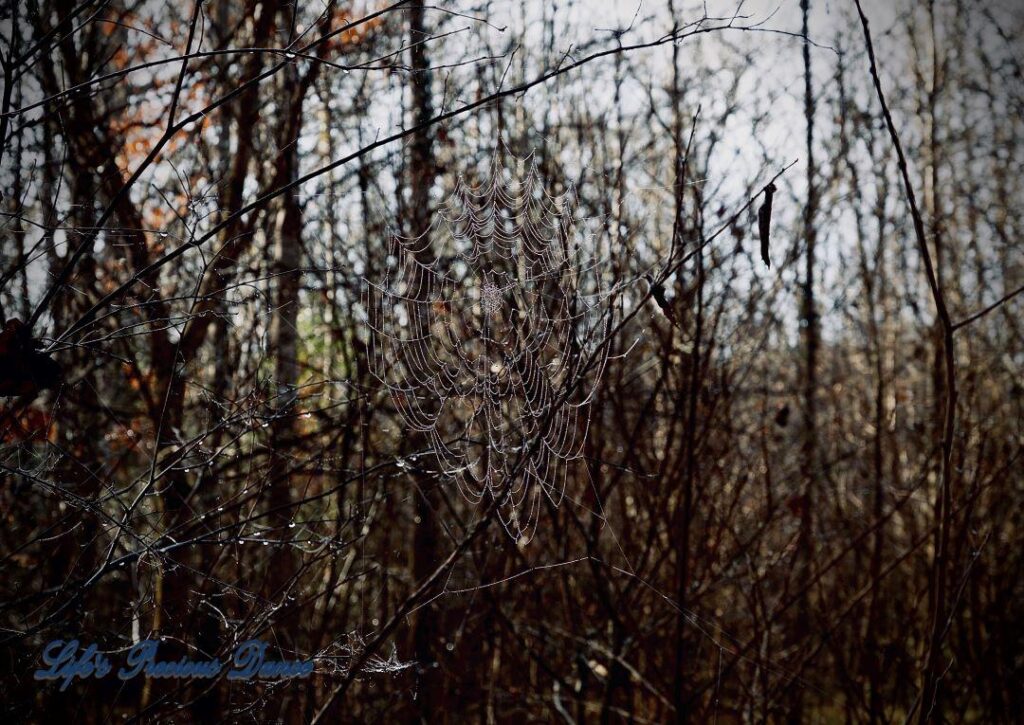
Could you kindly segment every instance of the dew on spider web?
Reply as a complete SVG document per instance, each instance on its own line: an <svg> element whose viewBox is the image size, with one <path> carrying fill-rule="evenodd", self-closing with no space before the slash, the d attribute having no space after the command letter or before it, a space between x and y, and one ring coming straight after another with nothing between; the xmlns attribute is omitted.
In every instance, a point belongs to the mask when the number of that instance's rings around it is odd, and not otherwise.
<svg viewBox="0 0 1024 725"><path fill-rule="evenodd" d="M513 540L522 545L533 537L544 496L556 507L562 500L569 468L581 458L589 422L588 402L607 361L608 347L599 343L615 310L596 261L597 250L577 223L571 192L554 198L544 190L536 165L516 158L516 174L500 169L497 155L488 178L475 186L461 179L428 231L416 237L392 236L383 279L368 281L365 300L371 334L369 342L372 371L388 391L407 428L425 437L444 477L454 482L469 502L497 501L500 520Z"/></svg>

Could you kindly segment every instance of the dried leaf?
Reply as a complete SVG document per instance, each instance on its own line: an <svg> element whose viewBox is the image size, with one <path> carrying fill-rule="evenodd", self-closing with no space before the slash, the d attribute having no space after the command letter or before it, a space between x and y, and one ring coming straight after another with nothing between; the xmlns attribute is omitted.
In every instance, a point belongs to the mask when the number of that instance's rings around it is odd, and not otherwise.
<svg viewBox="0 0 1024 725"><path fill-rule="evenodd" d="M776 190L774 183L770 183L764 188L765 198L758 211L758 219L759 233L761 245L761 257L767 267L771 267L769 256L769 243L773 195Z"/></svg>
<svg viewBox="0 0 1024 725"><path fill-rule="evenodd" d="M0 397L27 396L35 396L39 390L56 387L60 379L60 367L47 355L38 351L42 345L31 337L31 330L18 319L9 319L0 332Z"/></svg>

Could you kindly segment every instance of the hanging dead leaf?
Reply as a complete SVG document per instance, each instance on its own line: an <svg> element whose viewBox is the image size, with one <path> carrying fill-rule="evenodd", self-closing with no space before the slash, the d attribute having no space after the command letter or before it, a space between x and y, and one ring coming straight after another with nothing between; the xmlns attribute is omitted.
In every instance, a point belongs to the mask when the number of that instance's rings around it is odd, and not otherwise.
<svg viewBox="0 0 1024 725"><path fill-rule="evenodd" d="M776 188L773 183L769 183L764 190L765 198L758 211L758 223L761 246L761 257L768 268L770 268L769 245L770 230L773 198Z"/></svg>

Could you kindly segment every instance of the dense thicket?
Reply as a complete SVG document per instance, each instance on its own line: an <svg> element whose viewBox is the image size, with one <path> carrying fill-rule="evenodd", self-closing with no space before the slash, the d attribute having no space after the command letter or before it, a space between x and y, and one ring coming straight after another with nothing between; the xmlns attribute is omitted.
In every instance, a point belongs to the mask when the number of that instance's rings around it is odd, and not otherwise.
<svg viewBox="0 0 1024 725"><path fill-rule="evenodd" d="M1014 722L1024 709L1022 334L1022 83L1019 12L995 2L872 3L857 3L710 4L514 3L289 3L9 0L2 6L0 130L0 393L0 680L5 721L544 721ZM393 234L441 242L435 212L458 184L518 173L530 155L548 195L575 194L578 236L603 283L605 368L588 407L586 446L568 468L560 506L543 496L533 540L507 535L489 498L475 504L439 466L430 437L407 431L406 399L383 385L373 360L372 288L388 275ZM262 638L287 657L315 658L316 674L302 682L78 680L65 692L31 678L47 641L73 638L119 654L141 639L160 638L167 657L226 657L241 640ZM774 181L769 268L762 260L758 211ZM478 280L467 273L454 289L480 295ZM569 361L587 346L573 341L560 352ZM560 378L568 402L586 394ZM538 456L530 438L516 455Z"/></svg>

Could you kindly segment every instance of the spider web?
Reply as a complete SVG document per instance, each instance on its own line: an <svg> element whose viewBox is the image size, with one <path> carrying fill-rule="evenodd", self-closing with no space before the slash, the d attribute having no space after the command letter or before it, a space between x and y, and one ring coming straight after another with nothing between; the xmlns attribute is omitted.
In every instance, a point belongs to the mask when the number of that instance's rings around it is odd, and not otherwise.
<svg viewBox="0 0 1024 725"><path fill-rule="evenodd" d="M452 193L436 212L431 228L414 238L391 234L386 265L379 283L367 282L371 366L411 432L426 436L444 478L454 480L468 502L495 501L503 528L519 542L528 542L535 533L543 495L556 507L563 498L569 469L581 459L590 419L590 401L607 361L608 346L601 343L610 327L613 311L594 239L577 219L574 191L551 197L543 187L535 159L515 159L516 174L503 170L500 154L495 156L488 177L475 186L461 177Z"/></svg>

